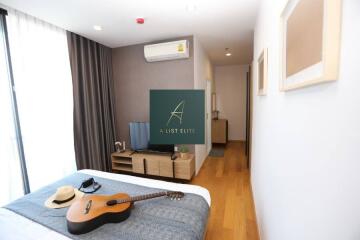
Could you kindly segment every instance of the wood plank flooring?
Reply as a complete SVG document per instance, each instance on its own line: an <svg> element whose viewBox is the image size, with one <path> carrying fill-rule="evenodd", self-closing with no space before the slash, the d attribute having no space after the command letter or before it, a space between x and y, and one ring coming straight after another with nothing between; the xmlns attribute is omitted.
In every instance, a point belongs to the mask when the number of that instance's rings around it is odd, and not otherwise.
<svg viewBox="0 0 360 240"><path fill-rule="evenodd" d="M245 146L244 142L229 142L226 147L224 157L217 158L213 157L207 157L197 176L193 178L191 183L205 187L209 190L211 197L211 209L207 229L206 240L258 240L259 238L251 190L249 172L246 165Z"/></svg>

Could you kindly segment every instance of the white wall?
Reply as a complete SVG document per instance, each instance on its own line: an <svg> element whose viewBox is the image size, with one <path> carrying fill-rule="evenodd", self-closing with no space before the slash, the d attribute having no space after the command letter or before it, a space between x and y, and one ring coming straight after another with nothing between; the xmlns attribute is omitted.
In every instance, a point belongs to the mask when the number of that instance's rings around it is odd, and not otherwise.
<svg viewBox="0 0 360 240"><path fill-rule="evenodd" d="M360 77L360 0L343 0L343 20L340 77L338 81L289 92L279 92L279 25L279 15L287 0L264 0L260 9L255 31L254 60L258 57L263 47L269 47L269 76L267 96L257 96L254 90L252 161L251 177L258 223L262 240L360 240Z"/></svg>
<svg viewBox="0 0 360 240"><path fill-rule="evenodd" d="M194 39L194 89L206 89L206 81L212 81L213 77L212 66L207 54L199 41L195 36ZM208 152L205 144L195 144L196 175L201 167L208 154ZM209 128L205 124L205 138L212 135L208 130ZM206 121L206 115L205 118ZM206 143L206 138L205 141Z"/></svg>
<svg viewBox="0 0 360 240"><path fill-rule="evenodd" d="M231 65L229 66L215 66L215 73L216 99L217 110L219 110L219 118L228 119L228 134L229 140L246 140L246 81L247 73L249 70L249 65Z"/></svg>

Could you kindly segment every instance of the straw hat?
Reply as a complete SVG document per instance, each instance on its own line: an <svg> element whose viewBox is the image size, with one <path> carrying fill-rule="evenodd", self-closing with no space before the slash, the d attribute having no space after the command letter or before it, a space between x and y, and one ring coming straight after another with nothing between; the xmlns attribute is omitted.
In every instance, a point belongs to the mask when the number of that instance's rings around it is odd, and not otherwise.
<svg viewBox="0 0 360 240"><path fill-rule="evenodd" d="M83 197L84 193L75 188L71 186L62 186L57 189L56 193L49 197L45 202L45 206L49 208L62 208L70 206L72 203L79 199Z"/></svg>

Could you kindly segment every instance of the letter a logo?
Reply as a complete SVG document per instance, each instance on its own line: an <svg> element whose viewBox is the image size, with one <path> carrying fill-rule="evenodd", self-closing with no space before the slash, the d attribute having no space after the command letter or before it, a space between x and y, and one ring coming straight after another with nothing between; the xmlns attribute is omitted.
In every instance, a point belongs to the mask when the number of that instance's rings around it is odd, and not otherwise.
<svg viewBox="0 0 360 240"><path fill-rule="evenodd" d="M178 104L174 110L175 111L170 112L170 116L167 122L167 126L170 123L173 118L178 119L180 123L181 124L182 124L182 120L184 108L185 102L184 100L182 101Z"/></svg>

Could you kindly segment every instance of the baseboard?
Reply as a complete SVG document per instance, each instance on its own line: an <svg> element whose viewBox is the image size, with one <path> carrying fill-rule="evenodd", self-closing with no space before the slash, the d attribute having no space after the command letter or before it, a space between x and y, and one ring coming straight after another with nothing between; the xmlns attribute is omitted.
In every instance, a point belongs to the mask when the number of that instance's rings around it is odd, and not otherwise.
<svg viewBox="0 0 360 240"><path fill-rule="evenodd" d="M252 197L253 201L252 201L254 212L255 210L255 215L256 225L257 229L258 239L262 239L261 236L260 229L259 225L257 212L256 209L255 198L253 192L253 187L251 174L251 170L249 168L249 178L250 186L250 190Z"/></svg>

